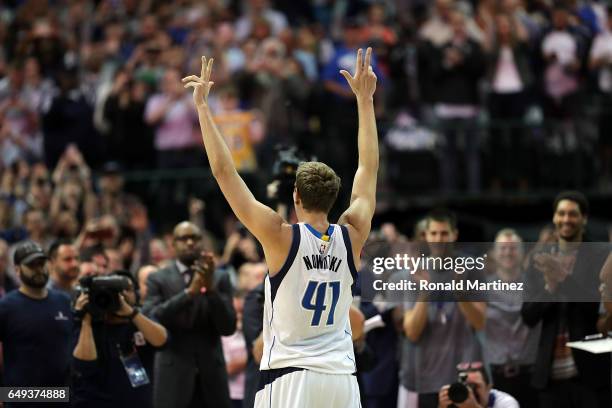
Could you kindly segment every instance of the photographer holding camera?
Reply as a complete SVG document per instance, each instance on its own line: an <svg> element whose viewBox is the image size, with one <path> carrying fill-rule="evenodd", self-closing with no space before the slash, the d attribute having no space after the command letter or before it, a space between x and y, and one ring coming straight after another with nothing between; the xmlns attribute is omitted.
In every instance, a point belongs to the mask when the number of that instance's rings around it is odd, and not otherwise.
<svg viewBox="0 0 612 408"><path fill-rule="evenodd" d="M470 363L462 363L457 366L458 376L458 382L448 385L444 385L440 390L438 396L439 404L439 408L519 408L519 404L511 395L492 388L489 377L481 362L474 362Z"/></svg>
<svg viewBox="0 0 612 408"><path fill-rule="evenodd" d="M81 280L81 293L75 303L75 313L81 317L78 341L73 352L73 407L108 407L119 406L152 407L151 369L152 357L150 347L161 347L166 343L167 333L164 327L139 312L135 280L127 273L118 272L110 276L99 277L88 277Z"/></svg>

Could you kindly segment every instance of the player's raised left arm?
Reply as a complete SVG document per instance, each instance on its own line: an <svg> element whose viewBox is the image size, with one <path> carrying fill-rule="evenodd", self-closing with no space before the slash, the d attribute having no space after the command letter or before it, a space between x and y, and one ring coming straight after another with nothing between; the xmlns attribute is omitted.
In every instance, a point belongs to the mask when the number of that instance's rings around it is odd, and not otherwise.
<svg viewBox="0 0 612 408"><path fill-rule="evenodd" d="M197 111L201 128L203 141L212 172L230 206L237 217L255 236L266 248L266 242L279 239L284 221L277 213L257 200L248 188L236 170L229 148L215 123L208 102L208 94L213 84L210 80L213 60L202 56L202 70L200 76L193 75L182 78L185 88L193 87L193 97Z"/></svg>
<svg viewBox="0 0 612 408"><path fill-rule="evenodd" d="M378 138L374 108L373 97L376 87L377 78L373 71L371 64L372 49L368 48L363 59L363 50L359 49L357 55L355 73L352 77L346 70L340 72L345 78L356 97L359 118L358 141L358 152L359 156L358 167L353 182L350 205L340 218L339 224L349 224L354 252L360 251L369 234L376 204L376 186L379 163Z"/></svg>

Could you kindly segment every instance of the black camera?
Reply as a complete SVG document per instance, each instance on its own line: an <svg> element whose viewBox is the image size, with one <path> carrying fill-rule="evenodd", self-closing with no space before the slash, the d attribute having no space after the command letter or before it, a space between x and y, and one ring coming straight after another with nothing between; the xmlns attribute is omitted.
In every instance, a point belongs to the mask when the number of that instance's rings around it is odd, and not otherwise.
<svg viewBox="0 0 612 408"><path fill-rule="evenodd" d="M89 295L89 302L86 308L86 312L90 313L93 317L101 317L107 313L113 313L119 310L121 305L119 294L130 287L130 282L125 276L107 276L85 277L80 280L80 288L82 292Z"/></svg>
<svg viewBox="0 0 612 408"><path fill-rule="evenodd" d="M467 400L469 396L469 392L468 387L472 388L475 394L475 387L467 382L468 373L464 371L460 371L458 374L458 379L456 383L451 384L448 390L448 395L449 399L455 403L460 404ZM457 407L453 404L448 407L453 408Z"/></svg>
<svg viewBox="0 0 612 408"><path fill-rule="evenodd" d="M279 182L277 197L278 201L289 206L293 205L293 198L292 194L294 189L296 172L301 162L306 161L306 160L300 153L297 147L276 146L277 153L277 157L273 165L272 170L273 180ZM313 157L311 160L315 160Z"/></svg>

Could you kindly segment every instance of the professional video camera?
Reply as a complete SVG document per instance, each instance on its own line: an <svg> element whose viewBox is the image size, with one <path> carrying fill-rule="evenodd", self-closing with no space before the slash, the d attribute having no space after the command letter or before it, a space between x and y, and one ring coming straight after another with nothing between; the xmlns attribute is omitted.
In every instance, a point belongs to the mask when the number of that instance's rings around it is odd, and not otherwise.
<svg viewBox="0 0 612 408"><path fill-rule="evenodd" d="M118 311L121 306L119 295L122 291L129 289L130 282L125 276L107 276L85 277L79 281L81 291L89 295L89 302L86 307L86 311L90 313L93 317L100 317L107 313L112 313Z"/></svg>
<svg viewBox="0 0 612 408"><path fill-rule="evenodd" d="M273 175L273 180L279 182L277 193L277 198L280 202L289 206L293 205L292 197L297 169L300 163L306 160L300 153L297 147L276 146L277 156L276 160L273 165L272 171Z"/></svg>
<svg viewBox="0 0 612 408"><path fill-rule="evenodd" d="M299 154L297 147L293 146L292 147L276 146L276 160L272 166L272 179L279 182L276 196L279 201L284 204L291 205L293 202L293 187L295 183L295 174L299 165L303 161Z"/></svg>

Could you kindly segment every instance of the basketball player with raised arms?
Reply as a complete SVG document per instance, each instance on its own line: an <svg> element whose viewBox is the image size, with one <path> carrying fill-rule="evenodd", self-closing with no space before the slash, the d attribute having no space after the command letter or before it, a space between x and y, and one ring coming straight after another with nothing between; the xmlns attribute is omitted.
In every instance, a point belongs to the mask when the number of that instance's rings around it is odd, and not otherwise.
<svg viewBox="0 0 612 408"><path fill-rule="evenodd" d="M201 76L192 75L183 79L184 86L193 88L193 96L199 117L204 144L213 175L236 216L261 243L269 270L266 280L263 330L264 350L260 367L261 380L255 403L255 407L317 407L360 408L359 391L355 374L356 370L349 313L352 301L351 289L356 280L360 252L369 234L375 207L376 182L379 163L377 130L373 102L377 79L370 64L372 51L369 47L363 57L363 50L358 50L354 75L340 70L356 97L359 118L358 143L359 161L353 184L349 208L341 216L337 224L329 224L328 214L336 199L340 186L340 179L330 167L321 162L303 162L297 170L293 200L299 224L291 225L272 209L257 201L235 169L229 149L214 122L208 102L208 94L213 84L210 80L213 60L202 57Z"/></svg>

